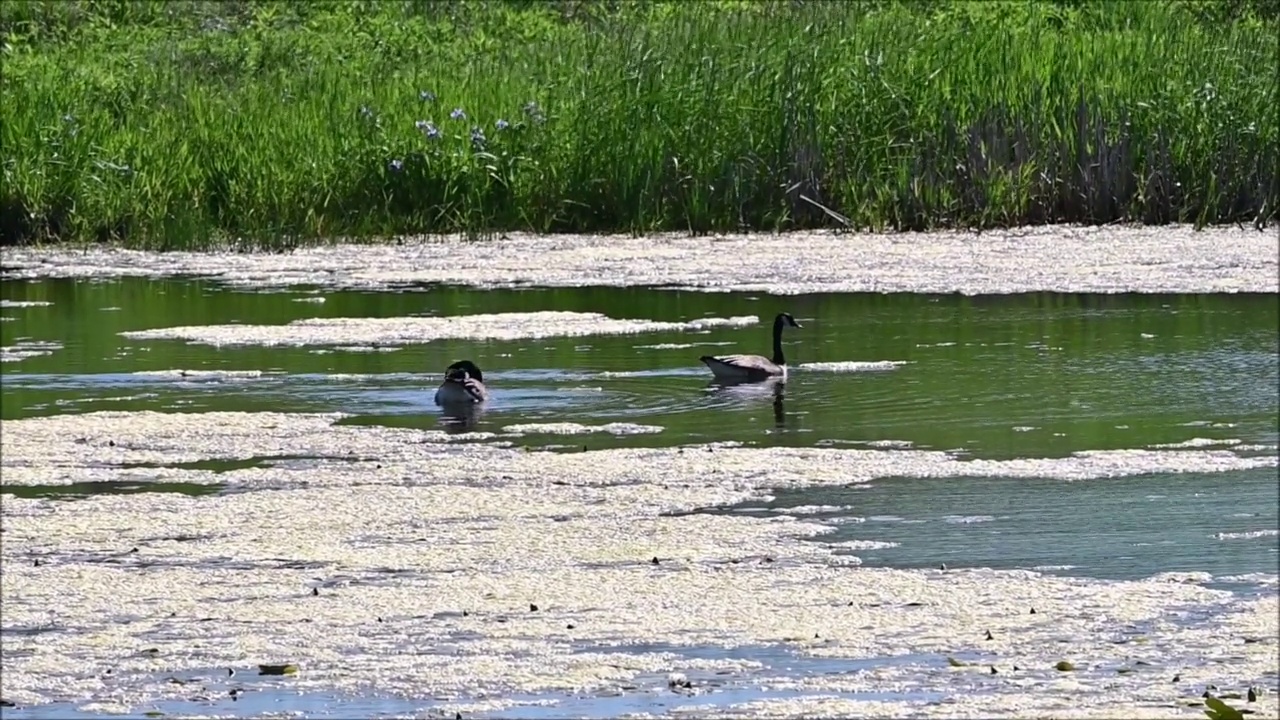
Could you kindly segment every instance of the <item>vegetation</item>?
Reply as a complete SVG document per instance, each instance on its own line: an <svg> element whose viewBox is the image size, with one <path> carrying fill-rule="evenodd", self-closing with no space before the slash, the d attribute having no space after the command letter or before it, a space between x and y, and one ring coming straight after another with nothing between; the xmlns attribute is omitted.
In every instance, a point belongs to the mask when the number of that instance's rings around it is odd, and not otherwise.
<svg viewBox="0 0 1280 720"><path fill-rule="evenodd" d="M723 231L743 229L992 227L1052 222L1256 223L1274 220L1278 203L1280 0L1206 2L932 2L776 0L684 2L310 1L8 0L0 5L2 187L0 191L0 241L113 240L139 247L206 247L226 240L278 248L311 239L417 233Z"/></svg>

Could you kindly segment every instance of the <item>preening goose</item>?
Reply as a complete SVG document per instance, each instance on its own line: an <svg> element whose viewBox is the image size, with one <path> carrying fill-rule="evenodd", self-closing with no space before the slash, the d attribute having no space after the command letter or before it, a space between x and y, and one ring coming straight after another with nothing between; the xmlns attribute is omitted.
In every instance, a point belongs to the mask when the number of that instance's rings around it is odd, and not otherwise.
<svg viewBox="0 0 1280 720"><path fill-rule="evenodd" d="M773 327L773 354L772 359L763 356L742 354L719 356L704 355L699 360L707 365L717 379L759 381L786 375L786 363L782 347L781 337L785 325L797 328L803 327L789 314L784 312L777 315Z"/></svg>
<svg viewBox="0 0 1280 720"><path fill-rule="evenodd" d="M447 405L481 403L487 399L487 392L481 370L470 360L460 360L447 367L444 379L436 392L434 400L437 405Z"/></svg>

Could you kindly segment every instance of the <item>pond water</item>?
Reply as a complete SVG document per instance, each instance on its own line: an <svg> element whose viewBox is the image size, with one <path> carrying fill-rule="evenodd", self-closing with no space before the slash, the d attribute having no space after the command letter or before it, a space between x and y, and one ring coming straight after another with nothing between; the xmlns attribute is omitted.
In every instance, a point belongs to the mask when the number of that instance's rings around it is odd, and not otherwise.
<svg viewBox="0 0 1280 720"><path fill-rule="evenodd" d="M977 459L1055 458L1078 452L1170 446L1254 448L1245 452L1276 454L1280 405L1280 308L1275 295L1099 295L1029 294L1003 296L835 294L784 297L629 288L489 290L433 286L402 292L323 291L304 287L282 292L255 292L193 279L6 281L0 289L0 345L6 347L0 415L5 420L109 410L347 412L344 424L502 432L513 425L634 423L654 432L566 436L535 430L507 440L520 445L575 451L634 446L655 447L733 441L759 446L933 449ZM703 510L708 513L779 514L808 506L802 517L837 526L822 542L867 541L856 553L865 565L905 568L968 567L1019 568L1095 578L1138 579L1165 572L1202 572L1245 579L1219 586L1258 593L1247 577L1277 573L1280 494L1275 467L1210 473L1157 473L1091 482L999 477L882 479L845 488L779 490L772 502ZM179 339L133 340L121 332L204 325L279 325L309 318L397 318L543 311L599 312L611 318L678 322L755 314L758 324L687 331L506 340L459 340L352 347L341 339L319 345L206 345ZM769 353L770 320L784 310L803 324L783 337L791 371L785 383L720 388L697 358L702 354ZM202 707L204 712L300 711L310 715L415 712L422 703L276 691ZM482 367L493 398L474 423L460 429L431 402L444 366L465 357ZM695 704L667 694L662 699L578 697L549 708L527 705L502 716L611 715ZM219 486L84 484L3 489L4 497L79 497L101 493L217 493ZM765 698L748 683L723 689L719 703ZM12 717L67 716L74 704L31 707ZM923 668L940 664L940 655L920 659Z"/></svg>
<svg viewBox="0 0 1280 720"><path fill-rule="evenodd" d="M477 291L449 287L399 293L258 293L224 289L214 283L128 279L112 282L55 281L5 283L3 300L52 305L0 309L0 343L9 348L58 346L47 353L4 364L3 419L104 410L352 412L354 422L440 428L441 416L431 397L446 364L471 357L483 370L494 397L475 431L525 423L621 421L663 427L662 433L619 438L590 435L578 446L663 445L731 440L764 444L816 446L891 441L988 457L1058 456L1073 452L1182 442L1192 437L1276 443L1278 305L1273 295L1023 295L986 297L891 295L753 296L610 288ZM227 324L278 325L305 318L429 316L542 311L599 312L611 317L684 322L704 317L759 316L760 325L699 331L472 342L456 340L348 351L322 346L212 346L177 340L133 340L118 333L176 326ZM769 353L769 320L785 309L804 325L783 335L789 364L798 365L782 386L715 387L700 354ZM176 370L262 372L252 379L137 374ZM810 363L874 363L861 372L810 370Z"/></svg>

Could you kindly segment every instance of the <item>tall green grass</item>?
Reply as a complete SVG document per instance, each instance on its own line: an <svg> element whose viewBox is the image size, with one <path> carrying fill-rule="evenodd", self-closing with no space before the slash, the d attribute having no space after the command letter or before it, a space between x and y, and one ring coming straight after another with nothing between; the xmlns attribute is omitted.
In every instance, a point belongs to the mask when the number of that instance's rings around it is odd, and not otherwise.
<svg viewBox="0 0 1280 720"><path fill-rule="evenodd" d="M7 243L46 240L115 240L141 248L203 247L228 240L278 247L311 239L436 232L730 230L744 229L993 227L1054 222L1263 223L1275 218L1279 195L1277 13L1246 11L1222 18L1219 7L1187 2L646 2L42 2L11 0L0 5L4 65L0 117L4 185L0 192L0 239Z"/></svg>

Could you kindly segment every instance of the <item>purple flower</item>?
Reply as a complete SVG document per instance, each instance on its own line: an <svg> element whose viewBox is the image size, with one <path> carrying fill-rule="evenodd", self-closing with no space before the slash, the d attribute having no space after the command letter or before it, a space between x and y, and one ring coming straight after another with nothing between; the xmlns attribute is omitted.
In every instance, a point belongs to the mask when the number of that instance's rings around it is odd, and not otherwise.
<svg viewBox="0 0 1280 720"><path fill-rule="evenodd" d="M496 121L495 126L498 131L504 130L508 128L510 124L504 119L500 119Z"/></svg>
<svg viewBox="0 0 1280 720"><path fill-rule="evenodd" d="M486 141L483 131L480 127L473 127L470 134L472 145L477 148L482 148Z"/></svg>
<svg viewBox="0 0 1280 720"><path fill-rule="evenodd" d="M403 170L403 162L399 159L392 159L388 164L388 168L390 171L398 173Z"/></svg>
<svg viewBox="0 0 1280 720"><path fill-rule="evenodd" d="M530 101L524 105L523 109L524 113L532 119L535 123L542 124L545 120L545 115L536 102Z"/></svg>
<svg viewBox="0 0 1280 720"><path fill-rule="evenodd" d="M440 138L441 134L439 130L433 122L425 120L417 120L415 126L419 131L423 132L426 137L430 139L436 139Z"/></svg>
<svg viewBox="0 0 1280 720"><path fill-rule="evenodd" d="M359 111L361 115L366 118L372 118L374 114L372 110L367 106L362 105Z"/></svg>
<svg viewBox="0 0 1280 720"><path fill-rule="evenodd" d="M455 108L450 114L451 119L458 120L466 119L466 115L464 111L460 108Z"/></svg>
<svg viewBox="0 0 1280 720"><path fill-rule="evenodd" d="M422 90L419 94L420 100L424 102L434 102L436 99L436 95L432 92L428 90Z"/></svg>

